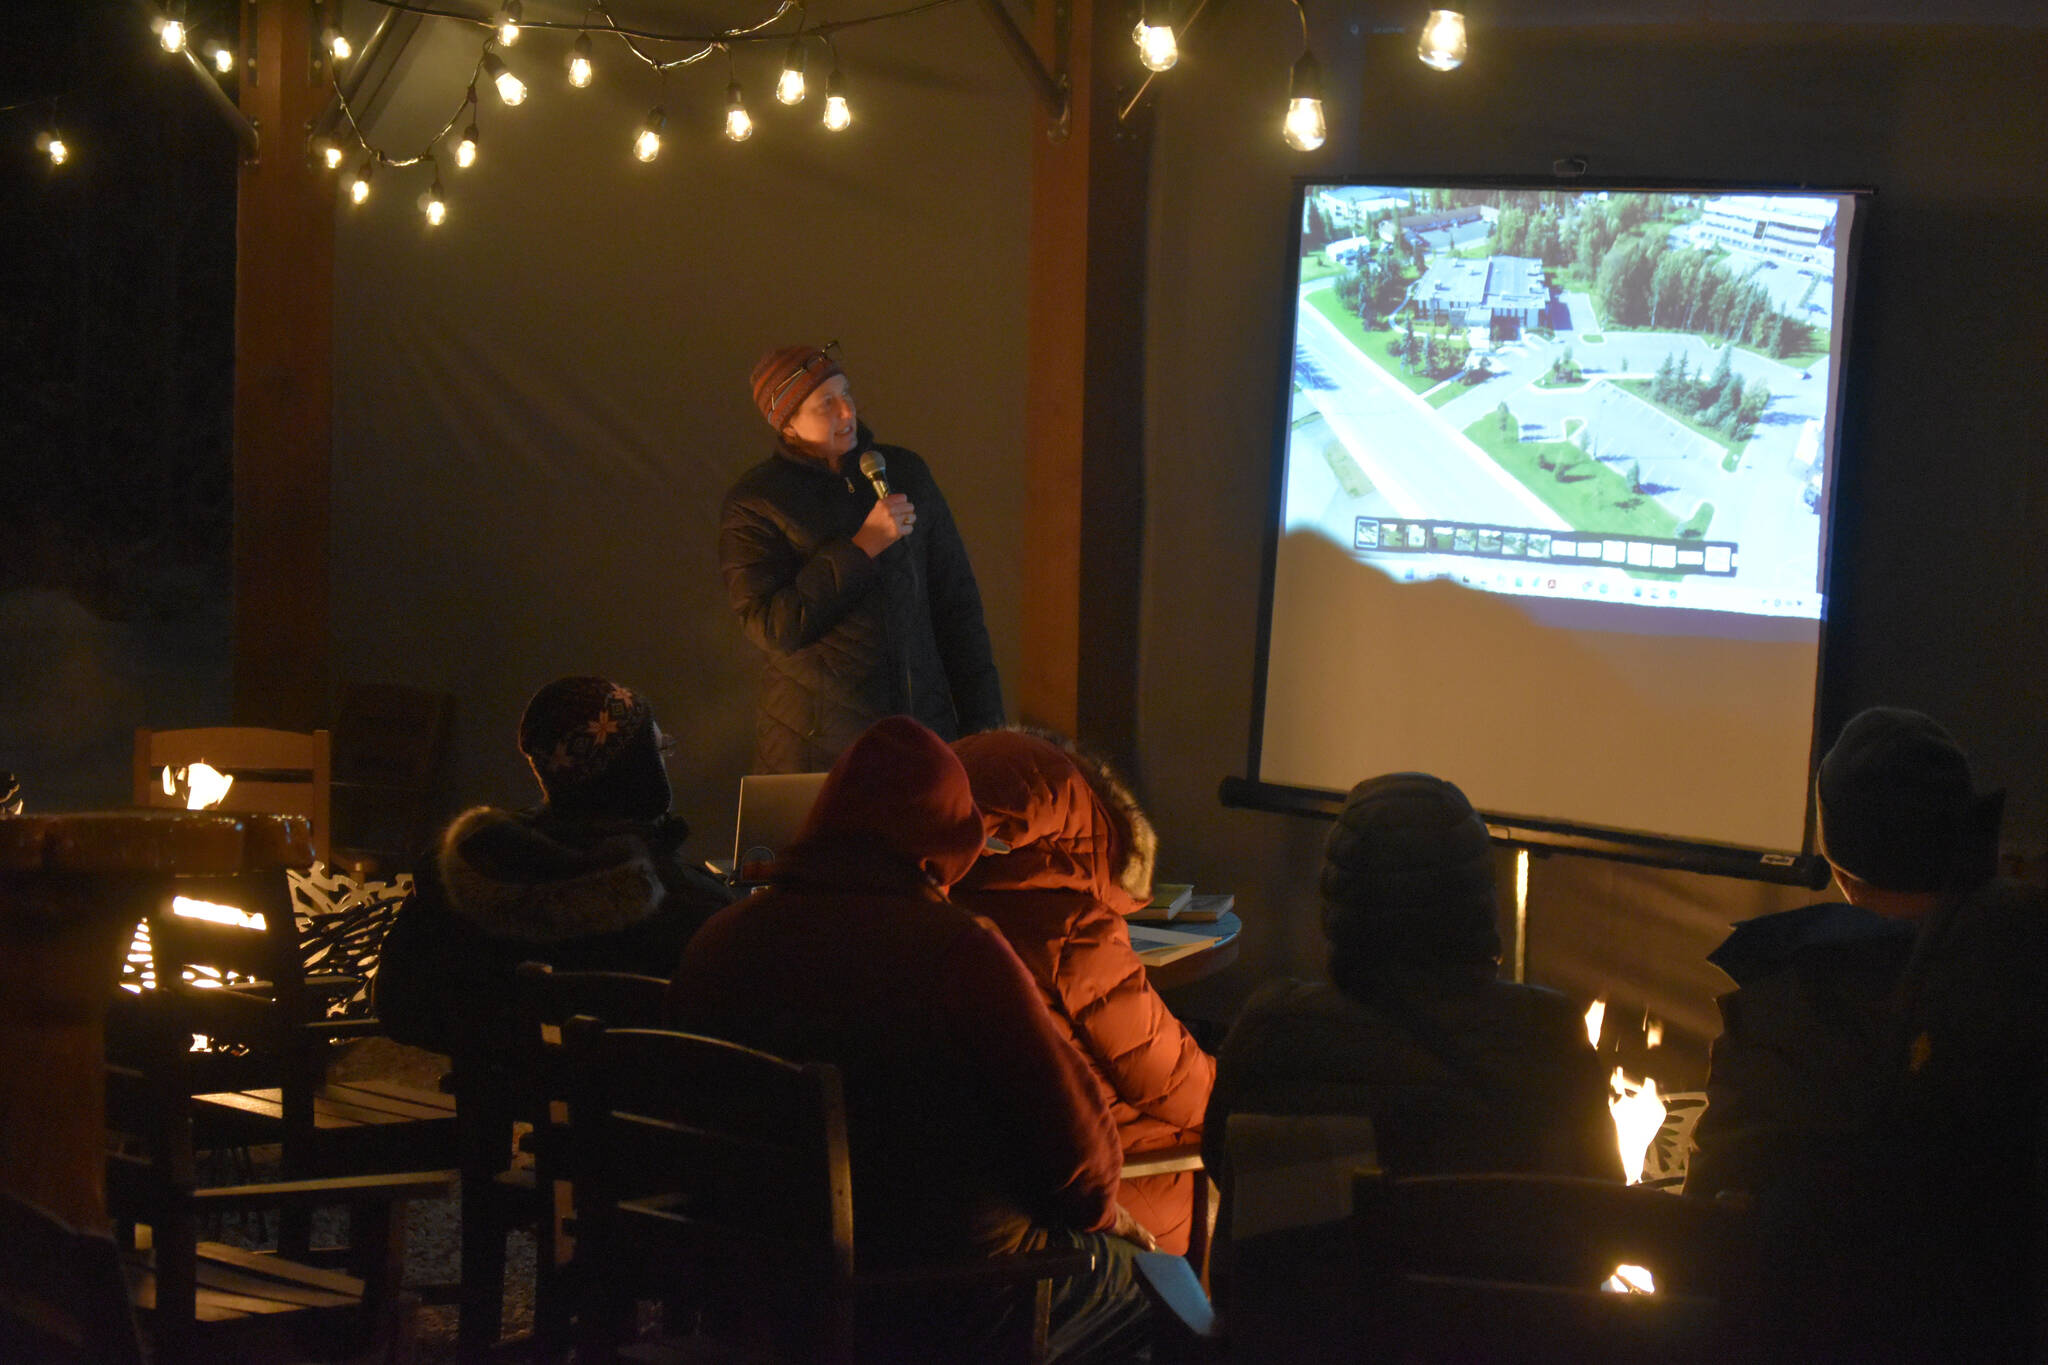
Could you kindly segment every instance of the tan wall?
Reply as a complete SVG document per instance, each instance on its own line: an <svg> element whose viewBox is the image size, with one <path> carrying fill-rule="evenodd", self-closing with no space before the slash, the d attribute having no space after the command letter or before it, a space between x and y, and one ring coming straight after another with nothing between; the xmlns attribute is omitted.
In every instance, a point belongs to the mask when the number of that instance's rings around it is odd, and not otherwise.
<svg viewBox="0 0 2048 1365"><path fill-rule="evenodd" d="M742 145L721 136L725 71L719 58L659 80L601 38L597 83L578 93L561 77L570 36L533 32L508 56L533 93L510 111L483 87L481 159L469 172L443 167L449 222L429 237L413 204L428 181L419 172L380 171L369 205L338 211L334 540L336 675L448 689L459 699L456 789L464 800L528 801L534 793L511 742L516 718L533 687L564 672L600 672L646 690L664 727L681 737L677 802L709 855L730 836L737 779L750 755L756 653L741 637L716 574L716 512L725 486L772 443L748 396L746 373L759 352L782 341L839 339L865 415L881 438L925 453L946 489L980 572L1000 667L1016 676L1028 138L1026 91L981 14L964 7L839 35L856 123L835 138L816 125L828 58L812 52L813 100L790 114L770 97L781 48L738 54L758 131ZM373 135L404 153L450 114L478 48L473 28L428 20L407 55ZM657 99L669 112L669 146L652 166L630 157L631 136Z"/></svg>

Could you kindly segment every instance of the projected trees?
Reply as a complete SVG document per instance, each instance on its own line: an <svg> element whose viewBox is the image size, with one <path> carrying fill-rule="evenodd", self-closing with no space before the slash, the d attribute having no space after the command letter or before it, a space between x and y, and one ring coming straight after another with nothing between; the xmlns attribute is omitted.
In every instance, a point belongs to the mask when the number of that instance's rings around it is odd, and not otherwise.
<svg viewBox="0 0 2048 1365"><path fill-rule="evenodd" d="M1686 356L1667 353L1645 396L1696 427L1705 428L1739 443L1750 438L1772 397L1769 387L1761 382L1749 383L1732 371L1732 346L1723 346L1713 372L1703 376L1690 370ZM1630 385L1640 391L1641 385Z"/></svg>
<svg viewBox="0 0 2048 1365"><path fill-rule="evenodd" d="M1639 233L1617 241L1601 262L1593 286L1595 301L1611 325L1679 331L1733 340L1780 359L1803 352L1816 343L1813 327L1781 312L1764 286L1752 279L1740 278L1710 251L1696 248L1670 249Z"/></svg>

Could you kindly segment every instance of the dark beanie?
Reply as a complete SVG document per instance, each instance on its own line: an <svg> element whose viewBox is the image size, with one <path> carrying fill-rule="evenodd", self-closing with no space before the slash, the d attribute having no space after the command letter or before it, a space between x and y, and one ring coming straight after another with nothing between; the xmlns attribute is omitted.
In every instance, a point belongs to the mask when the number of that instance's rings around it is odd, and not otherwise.
<svg viewBox="0 0 2048 1365"><path fill-rule="evenodd" d="M1376 962L1394 960L1416 964L1496 964L1500 954L1493 860L1486 826L1457 786L1425 773L1395 773L1369 779L1352 788L1328 837L1320 885L1324 930L1332 945L1332 971L1340 980Z"/></svg>
<svg viewBox="0 0 2048 1365"><path fill-rule="evenodd" d="M1820 764L1817 785L1821 848L1829 863L1874 887L1893 891L1934 892L1952 886L1971 861L1977 802L1968 760L1952 736L1930 717L1909 709L1878 707L1863 711L1849 722Z"/></svg>
<svg viewBox="0 0 2048 1365"><path fill-rule="evenodd" d="M750 376L753 399L769 425L779 433L810 394L829 379L842 374L843 370L824 348L807 345L793 345L771 349L755 363Z"/></svg>
<svg viewBox="0 0 2048 1365"><path fill-rule="evenodd" d="M631 690L599 677L578 676L559 679L544 686L530 699L519 725L519 743L551 805L598 810L650 819L666 811L669 796L649 704ZM658 805L654 788L659 777Z"/></svg>

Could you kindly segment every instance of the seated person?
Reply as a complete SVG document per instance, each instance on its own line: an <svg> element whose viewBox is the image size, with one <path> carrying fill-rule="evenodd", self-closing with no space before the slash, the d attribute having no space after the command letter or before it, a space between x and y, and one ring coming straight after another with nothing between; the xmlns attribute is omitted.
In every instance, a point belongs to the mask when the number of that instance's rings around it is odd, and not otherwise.
<svg viewBox="0 0 2048 1365"><path fill-rule="evenodd" d="M533 696L520 723L519 743L541 787L543 802L532 812L476 807L456 818L417 869L414 891L402 904L382 948L376 983L377 1011L393 1039L439 1052L453 1052L464 1036L490 1040L507 1020L512 970L522 961L539 959L562 969L623 971L665 976L696 927L731 899L731 892L682 849L689 828L670 813L663 738L646 701L630 690L596 677L568 677L550 683Z"/></svg>
<svg viewBox="0 0 2048 1365"><path fill-rule="evenodd" d="M991 837L990 848L952 891L953 903L992 922L1016 950L1065 1032L1090 1063L1116 1120L1125 1158L1199 1140L1215 1064L1152 989L1123 919L1150 902L1157 836L1132 793L1105 764L1049 736L1007 729L970 736L954 744ZM1185 1254L1195 1213L1192 1171L1122 1180L1117 1199L1166 1251Z"/></svg>
<svg viewBox="0 0 2048 1365"><path fill-rule="evenodd" d="M1505 1171L1622 1178L1606 1078L1575 1006L1554 991L1497 980L1500 947L1493 861L1486 827L1457 786L1430 775L1399 772L1363 781L1350 792L1328 837L1321 879L1322 925L1331 945L1330 984L1270 983L1251 997L1220 1051L1203 1142L1211 1170L1225 1171L1225 1122L1232 1112L1290 1115L1364 1115L1373 1121L1380 1165L1394 1175Z"/></svg>
<svg viewBox="0 0 2048 1365"><path fill-rule="evenodd" d="M669 1005L675 1026L841 1069L846 1100L856 1243L864 1265L942 1260L1041 1247L1087 1247L1097 1253L1094 1273L1054 1284L1050 1349L1053 1360L1122 1360L1147 1334L1146 1311L1131 1274L1135 1227L1115 1202L1121 1149L1094 1077L1052 1016L1019 958L998 933L948 900L948 891L975 862L986 836L963 769L943 740L908 717L890 717L864 731L834 765L799 836L776 862L768 887L717 915L692 939L673 975ZM875 1359L986 1359L987 1339L1029 1306L1025 1289L987 1300L964 1294L902 1308L919 1319L876 1328L876 1315L863 1309L862 1326L896 1344L869 1341Z"/></svg>
<svg viewBox="0 0 2048 1365"><path fill-rule="evenodd" d="M1760 1310L1773 1354L1782 1359L2030 1359L2040 1305L2042 1067L2048 1035L2048 908L2038 890L1992 881L2001 797L1977 795L1966 756L1942 727L1918 712L1876 707L1853 718L1822 762L1817 777L1820 843L1847 904L1824 903L1742 922L1711 958L1738 987L1721 999L1722 1020L1686 1192L1753 1207L1765 1253Z"/></svg>

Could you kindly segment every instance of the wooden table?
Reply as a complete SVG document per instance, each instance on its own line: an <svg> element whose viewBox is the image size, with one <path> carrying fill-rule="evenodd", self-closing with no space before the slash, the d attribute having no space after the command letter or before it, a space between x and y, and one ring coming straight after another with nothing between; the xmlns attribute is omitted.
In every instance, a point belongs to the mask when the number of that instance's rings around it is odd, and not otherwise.
<svg viewBox="0 0 2048 1365"><path fill-rule="evenodd" d="M218 876L309 865L313 855L309 822L304 817L193 812L125 811L0 817L0 1059L0 1188L85 1229L105 1229L105 1016L135 924L185 876Z"/></svg>

